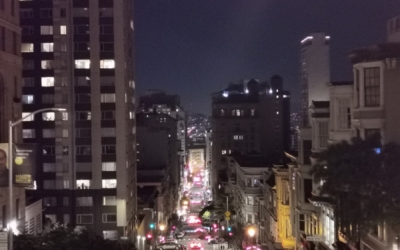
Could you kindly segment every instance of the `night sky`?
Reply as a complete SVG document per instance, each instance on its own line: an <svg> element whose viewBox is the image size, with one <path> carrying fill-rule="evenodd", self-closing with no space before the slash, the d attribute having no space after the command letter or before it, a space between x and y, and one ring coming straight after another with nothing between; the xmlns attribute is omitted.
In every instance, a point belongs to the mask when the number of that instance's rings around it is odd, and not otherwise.
<svg viewBox="0 0 400 250"><path fill-rule="evenodd" d="M394 0L135 0L136 87L139 95L148 89L164 89L170 94L180 94L184 108L189 111L210 114L211 100L210 94L226 87L229 82L236 82L242 79L256 78L267 81L273 74L280 74L284 79L284 87L292 92L292 107L298 106L300 89L300 40L312 32L324 31L331 36L331 79L335 80L351 80L351 67L346 56L352 49L386 41L386 20L400 14L400 0Z"/></svg>

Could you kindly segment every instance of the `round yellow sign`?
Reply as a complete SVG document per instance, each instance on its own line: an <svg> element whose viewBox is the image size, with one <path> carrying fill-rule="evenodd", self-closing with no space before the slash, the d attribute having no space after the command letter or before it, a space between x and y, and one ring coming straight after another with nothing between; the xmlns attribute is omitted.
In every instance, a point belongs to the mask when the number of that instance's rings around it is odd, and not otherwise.
<svg viewBox="0 0 400 250"><path fill-rule="evenodd" d="M21 165L23 163L23 159L21 157L17 157L15 158L15 162L17 165Z"/></svg>

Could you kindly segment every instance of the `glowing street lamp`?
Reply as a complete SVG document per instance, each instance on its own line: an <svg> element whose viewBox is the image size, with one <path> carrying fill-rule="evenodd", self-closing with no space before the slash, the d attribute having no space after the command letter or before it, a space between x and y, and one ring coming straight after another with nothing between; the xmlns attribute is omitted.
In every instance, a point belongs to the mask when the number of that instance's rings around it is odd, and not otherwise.
<svg viewBox="0 0 400 250"><path fill-rule="evenodd" d="M247 232L250 237L254 237L254 236L256 232L254 228L252 227L250 227L247 231Z"/></svg>
<svg viewBox="0 0 400 250"><path fill-rule="evenodd" d="M160 224L159 227L160 230L163 231L165 230L165 225L164 224Z"/></svg>

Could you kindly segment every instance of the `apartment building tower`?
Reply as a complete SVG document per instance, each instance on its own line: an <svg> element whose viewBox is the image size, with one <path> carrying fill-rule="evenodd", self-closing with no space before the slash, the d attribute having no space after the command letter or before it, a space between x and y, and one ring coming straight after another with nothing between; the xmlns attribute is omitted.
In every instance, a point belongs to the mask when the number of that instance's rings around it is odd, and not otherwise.
<svg viewBox="0 0 400 250"><path fill-rule="evenodd" d="M326 84L330 81L330 36L325 35L325 33L314 33L309 36L305 37L301 42L301 96L302 100L301 109L301 126L309 126L309 114L308 110L312 103L312 101L323 101L328 99L328 92Z"/></svg>
<svg viewBox="0 0 400 250"><path fill-rule="evenodd" d="M36 143L41 149L41 154L38 158L36 173L36 190L29 191L27 195L43 199L45 217L53 222L85 227L109 239L119 239L123 237L135 238L136 182L136 158L134 95L135 90L133 52L133 2L128 0L52 0L44 0L38 1L26 0L20 2L20 18L22 29L23 85L23 115L39 109L55 107L67 109L62 113L48 112L37 115L23 123L23 140L28 143Z"/></svg>
<svg viewBox="0 0 400 250"><path fill-rule="evenodd" d="M215 188L219 170L223 175L223 170L227 169L227 156L231 154L241 155L258 154L265 157L272 157L283 152L285 150L289 149L290 135L290 93L283 89L283 79L276 75L272 77L270 82L259 83L258 80L249 80L236 84L231 84L224 90L213 94L212 99L212 138L213 142L212 149L212 177Z"/></svg>
<svg viewBox="0 0 400 250"><path fill-rule="evenodd" d="M21 118L21 76L22 62L20 50L20 37L21 35L19 23L19 7L17 1L8 0L0 2L0 93L0 142L1 146L0 161L0 165L6 164L7 160L7 143L10 143L8 138L8 122L17 120ZM25 192L25 188L19 188L15 187L13 196L14 210L12 219L16 221L18 228L24 228ZM0 230L7 228L7 224L10 219L9 214L9 203L8 188L2 187L0 190L0 206L1 210L0 219ZM22 139L21 132L21 126L16 126L13 130L13 143L20 143Z"/></svg>

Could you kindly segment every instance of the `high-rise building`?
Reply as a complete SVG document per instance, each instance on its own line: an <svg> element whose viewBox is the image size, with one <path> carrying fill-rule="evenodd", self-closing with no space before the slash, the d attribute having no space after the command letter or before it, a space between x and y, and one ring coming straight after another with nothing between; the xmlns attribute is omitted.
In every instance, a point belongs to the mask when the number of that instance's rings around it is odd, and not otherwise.
<svg viewBox="0 0 400 250"><path fill-rule="evenodd" d="M388 33L388 42L391 43L399 43L400 41L400 15L390 19L388 22L388 29L387 27Z"/></svg>
<svg viewBox="0 0 400 250"><path fill-rule="evenodd" d="M8 122L17 120L21 118L21 75L22 63L20 49L20 35L21 37L19 22L19 7L17 1L2 1L0 4L0 91L0 142L2 146L0 150L0 165L2 169L7 165L7 144L2 143L10 143L8 137ZM19 188L15 187L13 190L13 198L14 210L12 219L16 221L16 225L20 228L24 228L25 192L24 188ZM1 230L5 229L10 219L9 212L9 203L8 188L2 187L0 190L0 206L2 210L0 225ZM21 126L17 125L13 130L13 143L21 142L22 138L21 133Z"/></svg>
<svg viewBox="0 0 400 250"><path fill-rule="evenodd" d="M302 87L301 126L309 126L309 114L308 110L312 103L312 101L322 101L328 99L328 95L327 84L330 80L330 37L325 35L324 33L314 33L302 40L301 43L302 48L301 53L301 83Z"/></svg>
<svg viewBox="0 0 400 250"><path fill-rule="evenodd" d="M186 127L186 113L180 103L180 97L177 95L167 95L165 91L161 90L148 90L145 95L140 96L139 101L139 112L145 114L164 114L169 116L174 119L176 126L177 139L179 143L177 150L178 155L179 175L179 179L183 178L183 171L186 164L186 144L187 140ZM178 186L181 184L181 180L177 182Z"/></svg>
<svg viewBox="0 0 400 250"><path fill-rule="evenodd" d="M249 80L236 84L231 84L224 90L213 94L212 99L212 138L213 142L212 149L212 167L213 171L212 175L214 188L218 178L218 171L223 170L227 168L227 156L231 154L238 155L259 154L260 156L271 157L277 154L281 154L285 150L289 149L290 135L290 92L283 90L283 79L279 76L272 76L270 83L259 83L258 80Z"/></svg>
<svg viewBox="0 0 400 250"><path fill-rule="evenodd" d="M109 239L117 239L127 236L135 239L136 195L136 157L134 91L133 32L133 2L128 0L47 0L43 1L20 1L20 18L22 30L23 82L23 114L50 107L65 108L66 112L62 113L46 112L23 122L23 136L25 142L36 143L41 149L36 171L36 189L26 193L31 196L43 198L45 208L44 215L49 221L76 226L83 226Z"/></svg>

